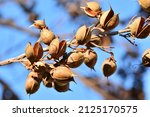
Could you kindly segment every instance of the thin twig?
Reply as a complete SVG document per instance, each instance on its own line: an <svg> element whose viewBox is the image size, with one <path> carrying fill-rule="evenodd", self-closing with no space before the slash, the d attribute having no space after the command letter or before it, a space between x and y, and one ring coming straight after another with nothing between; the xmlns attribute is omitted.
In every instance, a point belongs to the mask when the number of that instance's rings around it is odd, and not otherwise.
<svg viewBox="0 0 150 117"><path fill-rule="evenodd" d="M9 64L16 62L20 62L20 60L26 57L24 52L23 54L19 55L19 56L8 59L0 62L0 66L8 65ZM43 50L44 52L48 51L48 48L44 48Z"/></svg>

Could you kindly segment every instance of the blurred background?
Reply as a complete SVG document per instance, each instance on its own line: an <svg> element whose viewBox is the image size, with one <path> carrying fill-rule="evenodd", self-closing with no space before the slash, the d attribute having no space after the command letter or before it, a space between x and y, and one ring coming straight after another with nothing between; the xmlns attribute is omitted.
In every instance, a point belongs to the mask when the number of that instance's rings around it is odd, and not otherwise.
<svg viewBox="0 0 150 117"><path fill-rule="evenodd" d="M87 67L83 64L78 68L73 70L81 76L75 78L76 83L71 82L70 89L73 90L64 93L60 93L56 91L52 88L48 89L41 84L40 89L34 94L29 97L26 93L25 88L25 84L26 78L29 72L25 69L23 65L19 63L15 63L8 65L0 66L0 99L6 100L6 99L37 100L85 100L122 99L130 99L137 100L150 99L150 68L146 68L140 65L141 64L142 54L146 49L150 48L150 36L145 39L136 39L135 41L138 46L134 46L122 37L116 35L110 38L110 40L106 40L105 44L110 45L116 47L111 51L113 51L117 62L117 71L111 76L110 76L108 81L103 75L101 69L101 65L104 60L110 56L108 54L96 48L94 49L98 55L98 60L95 67L95 71L93 71ZM28 42L35 43L39 36L39 31L34 28L28 28L36 18L41 20L45 19L46 23L51 30L62 39L71 40L74 35L76 31L81 25L85 24L89 26L96 20L88 17L84 13L80 8L80 6L85 6L87 0L0 0L0 39L1 43L0 56L0 61L2 61L19 55L23 53ZM111 5L115 13L119 13L120 19L120 25L113 30L123 29L128 23L130 19L134 16L141 16L148 17L150 14L143 11L136 0L92 0L94 1L98 1L103 10L109 10Z"/></svg>

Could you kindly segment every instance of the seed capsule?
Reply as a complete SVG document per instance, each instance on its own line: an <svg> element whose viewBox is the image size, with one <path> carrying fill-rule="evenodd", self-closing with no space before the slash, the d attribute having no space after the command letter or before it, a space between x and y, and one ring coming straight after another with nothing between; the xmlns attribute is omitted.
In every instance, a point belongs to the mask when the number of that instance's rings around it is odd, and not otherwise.
<svg viewBox="0 0 150 117"><path fill-rule="evenodd" d="M141 39L148 37L146 36L149 36L150 32L150 24L148 23L149 24L145 24L145 19L142 17L138 17L136 18L135 18L129 26L128 26L131 31L131 36L138 38L142 38Z"/></svg>
<svg viewBox="0 0 150 117"><path fill-rule="evenodd" d="M40 34L40 38L44 44L49 45L51 42L55 37L54 33L53 32L49 30L44 28L44 29L41 30Z"/></svg>
<svg viewBox="0 0 150 117"><path fill-rule="evenodd" d="M100 37L96 35L92 35L89 41L86 45L88 47L95 47L95 45L99 45L97 46L101 45L102 42L101 37Z"/></svg>
<svg viewBox="0 0 150 117"><path fill-rule="evenodd" d="M91 32L89 28L88 28L84 25L82 26L77 30L76 35L75 37L78 44L81 45L85 44L86 43L90 40L91 36Z"/></svg>
<svg viewBox="0 0 150 117"><path fill-rule="evenodd" d="M89 68L94 69L94 67L97 61L97 56L96 52L90 49L89 49L85 52L84 57L85 57L84 62Z"/></svg>
<svg viewBox="0 0 150 117"><path fill-rule="evenodd" d="M42 29L46 27L45 20L35 20L33 24L33 26L37 28L38 29Z"/></svg>
<svg viewBox="0 0 150 117"><path fill-rule="evenodd" d="M40 85L40 79L38 78L38 74L35 72L31 72L28 74L28 78L27 76L25 87L27 94L33 94L34 93L39 89Z"/></svg>
<svg viewBox="0 0 150 117"><path fill-rule="evenodd" d="M42 77L42 81L45 87L51 88L52 86L53 79L51 77L49 73L45 72Z"/></svg>
<svg viewBox="0 0 150 117"><path fill-rule="evenodd" d="M107 78L113 74L116 70L117 66L115 61L114 58L110 57L111 58L108 58L103 62L102 67L102 71L105 77L107 77Z"/></svg>
<svg viewBox="0 0 150 117"><path fill-rule="evenodd" d="M31 62L35 61L34 60L34 51L32 46L31 43L28 43L27 47L26 45L25 54L27 59Z"/></svg>
<svg viewBox="0 0 150 117"><path fill-rule="evenodd" d="M74 75L73 76L73 72L67 67L63 66L59 66L57 67L52 70L51 71L50 73L52 78L56 80L63 81L67 80L70 81L72 80Z"/></svg>
<svg viewBox="0 0 150 117"><path fill-rule="evenodd" d="M101 27L105 29L106 30L111 30L116 27L119 23L119 18L118 14L114 15L114 11L112 9L111 7L111 9L105 12L103 12L102 16L100 18L100 23Z"/></svg>
<svg viewBox="0 0 150 117"><path fill-rule="evenodd" d="M60 39L56 38L54 39L53 39L49 46L49 54L53 57L55 57L59 50L59 40Z"/></svg>
<svg viewBox="0 0 150 117"><path fill-rule="evenodd" d="M77 68L78 67L83 63L84 59L84 54L81 52L73 52L71 53L70 53L67 59L67 65L72 68Z"/></svg>
<svg viewBox="0 0 150 117"><path fill-rule="evenodd" d="M43 50L42 45L38 42L36 42L33 48L34 52L34 57L35 61L37 61L42 58L43 54Z"/></svg>
<svg viewBox="0 0 150 117"><path fill-rule="evenodd" d="M141 6L145 11L150 12L150 0L138 0L138 1Z"/></svg>
<svg viewBox="0 0 150 117"><path fill-rule="evenodd" d="M69 90L70 90L69 87L69 83L68 83L64 85L60 85L56 82L54 82L54 87L56 91L61 92L65 92Z"/></svg>
<svg viewBox="0 0 150 117"><path fill-rule="evenodd" d="M86 14L87 15L93 18L96 17L97 17L97 14L98 16L101 12L101 9L99 4L96 2L87 2L87 6L85 7L81 7L84 11Z"/></svg>
<svg viewBox="0 0 150 117"><path fill-rule="evenodd" d="M146 67L150 67L150 49L148 49L143 53L142 58L142 65L144 65Z"/></svg>

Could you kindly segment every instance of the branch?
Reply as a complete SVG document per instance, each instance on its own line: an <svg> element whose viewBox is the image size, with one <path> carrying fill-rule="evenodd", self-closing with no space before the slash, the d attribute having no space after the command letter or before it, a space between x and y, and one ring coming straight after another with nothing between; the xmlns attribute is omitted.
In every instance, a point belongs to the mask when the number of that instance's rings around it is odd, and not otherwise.
<svg viewBox="0 0 150 117"><path fill-rule="evenodd" d="M0 18L0 25L8 26L16 29L20 31L22 31L28 33L32 36L39 37L39 34L32 31L26 28L16 25L15 22L11 21L13 20L7 19L8 20Z"/></svg>
<svg viewBox="0 0 150 117"><path fill-rule="evenodd" d="M16 62L20 62L20 60L26 57L25 54L25 53L22 54L16 57L5 60L0 62L0 66L2 66L10 64ZM44 52L48 51L48 48L44 48L43 50Z"/></svg>

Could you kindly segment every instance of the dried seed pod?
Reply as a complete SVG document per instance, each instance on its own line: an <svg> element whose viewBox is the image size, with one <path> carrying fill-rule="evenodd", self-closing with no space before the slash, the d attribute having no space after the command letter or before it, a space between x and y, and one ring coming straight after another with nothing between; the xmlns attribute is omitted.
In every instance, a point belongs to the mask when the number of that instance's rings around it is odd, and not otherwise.
<svg viewBox="0 0 150 117"><path fill-rule="evenodd" d="M106 23L106 26L105 26L107 30L111 30L115 28L119 23L119 16L120 15L116 14Z"/></svg>
<svg viewBox="0 0 150 117"><path fill-rule="evenodd" d="M56 80L63 81L64 80L68 80L68 81L72 80L74 75L72 71L67 67L63 66L59 66L55 68L50 71L51 77Z"/></svg>
<svg viewBox="0 0 150 117"><path fill-rule="evenodd" d="M32 66L30 61L28 60L23 61L21 62L27 70L33 69L32 68Z"/></svg>
<svg viewBox="0 0 150 117"><path fill-rule="evenodd" d="M57 54L56 57L57 58L61 57L66 51L67 46L67 42L64 40L62 40L59 44L59 49Z"/></svg>
<svg viewBox="0 0 150 117"><path fill-rule="evenodd" d="M71 52L68 57L67 60L67 65L72 68L77 68L78 67L83 63L84 59L84 54L81 52Z"/></svg>
<svg viewBox="0 0 150 117"><path fill-rule="evenodd" d="M116 27L119 23L119 15L118 14L114 15L114 11L112 9L111 7L111 9L105 12L103 12L102 16L100 18L100 26L106 30L111 30Z"/></svg>
<svg viewBox="0 0 150 117"><path fill-rule="evenodd" d="M95 51L90 49L89 49L85 52L84 57L85 57L84 62L89 68L94 69L94 67L97 61L97 55Z"/></svg>
<svg viewBox="0 0 150 117"><path fill-rule="evenodd" d="M28 94L32 94L36 92L39 88L40 87L40 83L36 80L32 78L27 78L26 81L25 87L27 95Z"/></svg>
<svg viewBox="0 0 150 117"><path fill-rule="evenodd" d="M41 30L40 34L40 38L44 44L49 45L51 42L55 37L54 33L53 32L49 30L44 28L44 29Z"/></svg>
<svg viewBox="0 0 150 117"><path fill-rule="evenodd" d="M114 10L113 12L112 7L110 10L103 12L102 16L100 18L100 25L103 27L105 27L106 23L113 17L114 13Z"/></svg>
<svg viewBox="0 0 150 117"><path fill-rule="evenodd" d="M98 16L101 12L101 9L99 4L96 2L87 2L87 6L85 7L81 7L84 11L86 14L87 15L93 18L96 17L97 17L97 14Z"/></svg>
<svg viewBox="0 0 150 117"><path fill-rule="evenodd" d="M34 51L32 46L31 43L28 43L25 50L25 54L27 59L31 62L35 61L34 60Z"/></svg>
<svg viewBox="0 0 150 117"><path fill-rule="evenodd" d="M86 46L89 47L95 47L95 45L101 45L102 42L101 37L98 36L93 34L90 39L88 43L86 43Z"/></svg>
<svg viewBox="0 0 150 117"><path fill-rule="evenodd" d="M56 91L61 92L65 92L69 90L70 90L69 87L69 83L68 83L64 85L60 85L56 82L54 82L54 87Z"/></svg>
<svg viewBox="0 0 150 117"><path fill-rule="evenodd" d="M131 29L131 34L135 36L140 33L144 24L145 20L143 17L139 17L135 18L133 22L129 25L130 31Z"/></svg>
<svg viewBox="0 0 150 117"><path fill-rule="evenodd" d="M142 39L148 37L150 34L150 24L148 24L144 26L141 31L137 36L137 38L141 38Z"/></svg>
<svg viewBox="0 0 150 117"><path fill-rule="evenodd" d="M88 8L89 8L94 11L97 12L101 10L100 5L96 2L87 2L87 4Z"/></svg>
<svg viewBox="0 0 150 117"><path fill-rule="evenodd" d="M102 67L102 71L105 77L107 77L107 78L115 72L117 67L116 63L114 59L115 58L109 57L111 58L108 58L103 62Z"/></svg>
<svg viewBox="0 0 150 117"><path fill-rule="evenodd" d="M28 78L27 76L25 87L27 94L33 94L34 93L39 89L40 85L40 81L42 81L38 78L38 74L35 72L31 72L28 74Z"/></svg>
<svg viewBox="0 0 150 117"><path fill-rule="evenodd" d="M36 42L33 48L34 52L34 57L36 62L37 61L42 58L43 54L43 49L42 45L38 42Z"/></svg>
<svg viewBox="0 0 150 117"><path fill-rule="evenodd" d="M150 49L148 49L143 53L142 58L142 65L146 67L150 67Z"/></svg>
<svg viewBox="0 0 150 117"><path fill-rule="evenodd" d="M28 74L27 78L32 78L39 82L41 82L42 78L40 74L37 72L32 71Z"/></svg>
<svg viewBox="0 0 150 117"><path fill-rule="evenodd" d="M138 0L138 1L141 6L145 11L150 12L150 0Z"/></svg>
<svg viewBox="0 0 150 117"><path fill-rule="evenodd" d="M82 45L88 42L91 37L91 33L90 29L85 26L87 25L84 25L80 27L77 31L75 36L76 40L79 45Z"/></svg>
<svg viewBox="0 0 150 117"><path fill-rule="evenodd" d="M35 20L33 24L33 26L37 28L38 29L42 29L46 27L45 20Z"/></svg>
<svg viewBox="0 0 150 117"><path fill-rule="evenodd" d="M53 39L49 46L49 54L53 57L55 57L59 50L59 40L60 39L56 38L54 39Z"/></svg>

